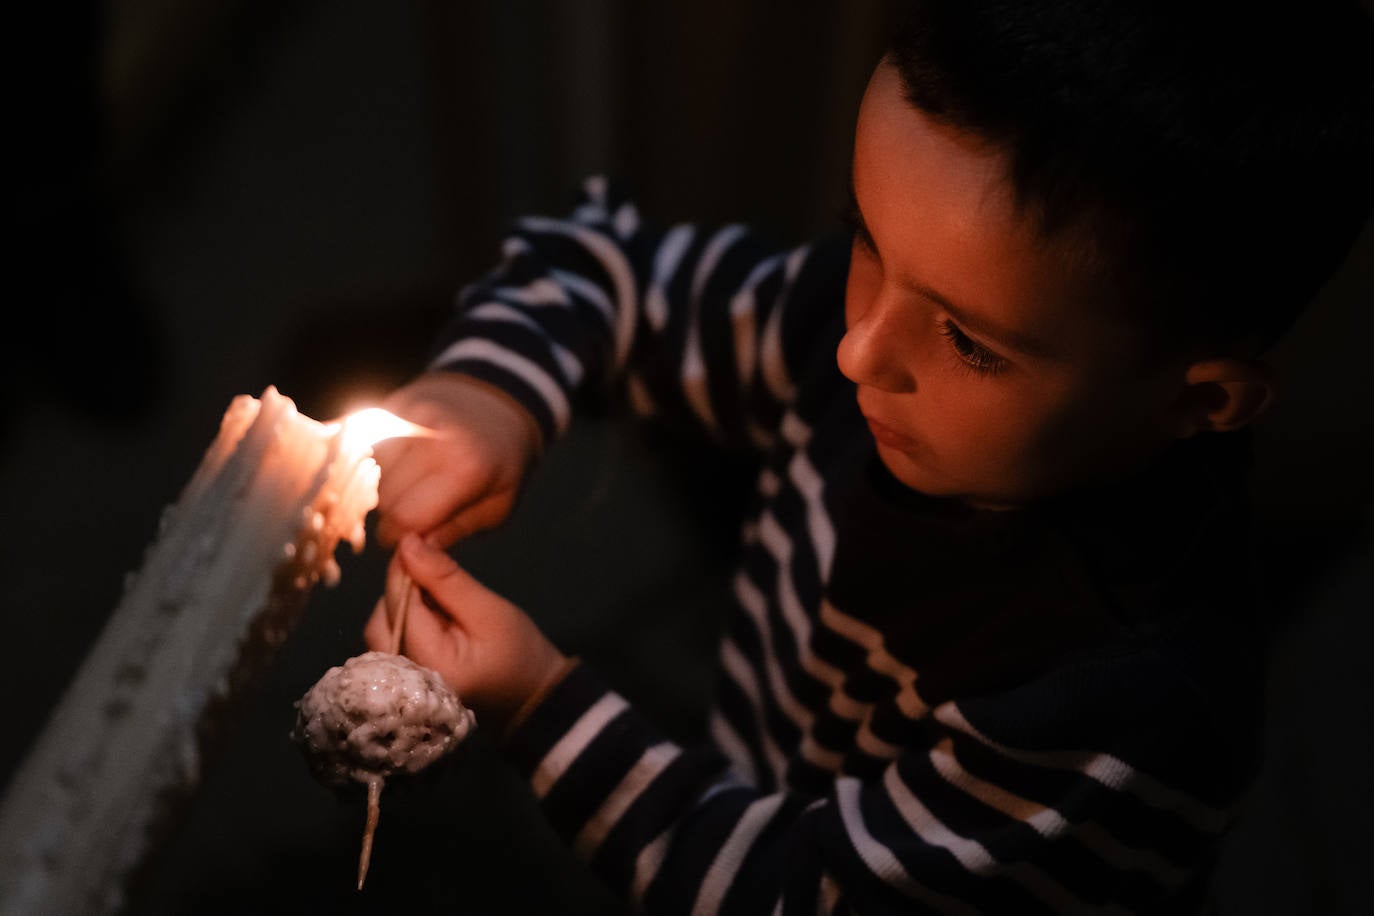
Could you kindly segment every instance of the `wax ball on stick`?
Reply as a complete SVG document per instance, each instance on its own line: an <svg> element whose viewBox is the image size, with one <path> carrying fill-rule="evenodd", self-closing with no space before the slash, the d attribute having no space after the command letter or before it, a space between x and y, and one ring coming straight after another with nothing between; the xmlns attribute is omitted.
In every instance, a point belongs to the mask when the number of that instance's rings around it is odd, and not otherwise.
<svg viewBox="0 0 1374 916"><path fill-rule="evenodd" d="M291 736L300 746L315 777L326 785L343 786L356 782L368 786L368 810L358 874L359 890L365 881L379 810L380 791L388 775L416 773L453 751L475 725L475 717L437 673L396 654L371 650L330 669L297 703L297 720Z"/></svg>

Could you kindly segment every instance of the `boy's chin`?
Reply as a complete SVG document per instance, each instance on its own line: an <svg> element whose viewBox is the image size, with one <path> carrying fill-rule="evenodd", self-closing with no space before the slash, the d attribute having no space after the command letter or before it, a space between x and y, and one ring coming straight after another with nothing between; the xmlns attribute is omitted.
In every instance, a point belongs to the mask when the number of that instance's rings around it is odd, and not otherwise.
<svg viewBox="0 0 1374 916"><path fill-rule="evenodd" d="M957 500L977 509L1002 510L1017 508L1030 500L1021 500L976 486L969 480L954 480L922 462L919 457L878 444L877 451L880 459L892 477L909 489L928 497Z"/></svg>
<svg viewBox="0 0 1374 916"><path fill-rule="evenodd" d="M891 476L908 489L926 496L941 498L959 497L959 488L951 486L951 482L929 468L916 457L907 452L877 443L877 452L880 460Z"/></svg>

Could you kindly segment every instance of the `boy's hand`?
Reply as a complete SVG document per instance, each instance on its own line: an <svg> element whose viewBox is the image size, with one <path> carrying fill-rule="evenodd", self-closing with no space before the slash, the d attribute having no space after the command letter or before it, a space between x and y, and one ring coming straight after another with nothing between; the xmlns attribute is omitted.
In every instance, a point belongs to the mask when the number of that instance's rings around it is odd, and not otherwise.
<svg viewBox="0 0 1374 916"><path fill-rule="evenodd" d="M445 547L468 535L495 526L509 515L526 471L540 450L540 434L532 417L510 396L477 379L451 372L430 372L390 394L382 405L396 415L439 432L437 437L387 439L377 444L373 453L381 469L376 539L383 547L395 546L406 532L419 532Z"/></svg>
<svg viewBox="0 0 1374 916"><path fill-rule="evenodd" d="M419 664L437 671L477 714L481 723L503 732L514 715L550 687L567 669L569 661L522 610L476 581L444 551L411 533L402 540L392 561L403 566L421 592L410 597L400 651ZM385 597L378 602L363 634L370 650L389 651L396 612Z"/></svg>

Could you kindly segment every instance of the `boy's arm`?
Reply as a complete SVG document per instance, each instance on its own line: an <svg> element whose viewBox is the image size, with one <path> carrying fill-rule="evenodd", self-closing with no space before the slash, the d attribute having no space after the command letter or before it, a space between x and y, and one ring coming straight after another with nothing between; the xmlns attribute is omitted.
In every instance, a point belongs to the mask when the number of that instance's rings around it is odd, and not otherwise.
<svg viewBox="0 0 1374 916"><path fill-rule="evenodd" d="M443 335L429 368L465 373L495 385L516 398L536 421L547 444L566 428L579 395L623 388L635 410L699 429L726 445L765 447L795 390L795 380L813 358L834 358L821 328L838 317L845 262L829 251L821 258L813 247L779 250L739 225L711 231L681 224L665 231L643 224L634 205L616 195L600 177L587 180L582 201L568 219L523 218L503 243L503 260L495 270L460 293L458 314Z"/></svg>
<svg viewBox="0 0 1374 916"><path fill-rule="evenodd" d="M1197 889L1247 773L1224 711L1210 708L1173 668L1142 652L1137 658L1083 664L999 696L937 706L930 719L909 724L921 740L878 772L836 778L828 791L764 793L733 778L725 758L711 748L685 749L665 740L585 667L574 668L519 725L507 744L508 755L523 769L554 827L602 877L650 913L981 912L1025 913L1133 912L1165 905Z"/></svg>

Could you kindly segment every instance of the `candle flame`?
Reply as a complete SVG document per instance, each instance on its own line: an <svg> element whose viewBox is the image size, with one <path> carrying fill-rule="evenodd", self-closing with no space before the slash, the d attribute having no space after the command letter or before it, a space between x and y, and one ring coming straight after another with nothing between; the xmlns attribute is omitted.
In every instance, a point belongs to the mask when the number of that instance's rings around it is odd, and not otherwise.
<svg viewBox="0 0 1374 916"><path fill-rule="evenodd" d="M344 447L353 450L369 449L378 442L388 438L398 437L433 436L434 431L396 416L383 408L373 407L353 412L342 420L342 439Z"/></svg>

